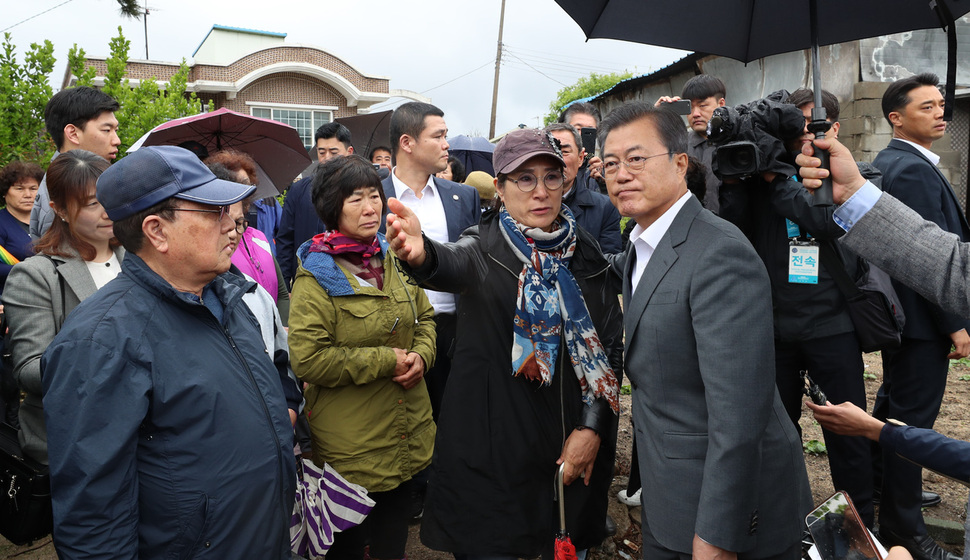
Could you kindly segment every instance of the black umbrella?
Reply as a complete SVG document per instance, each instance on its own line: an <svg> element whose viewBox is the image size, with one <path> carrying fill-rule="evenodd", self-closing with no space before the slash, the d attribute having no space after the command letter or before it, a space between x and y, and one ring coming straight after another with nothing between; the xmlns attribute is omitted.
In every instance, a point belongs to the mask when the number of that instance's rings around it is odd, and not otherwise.
<svg viewBox="0 0 970 560"><path fill-rule="evenodd" d="M350 117L345 117L334 119L348 128L351 132L355 153L367 158L374 147L380 146L391 147L389 131L389 122L392 111L383 111L381 112L371 113Z"/></svg>
<svg viewBox="0 0 970 560"><path fill-rule="evenodd" d="M611 38L729 57L745 63L771 55L811 48L815 100L810 129L819 137L827 127L822 105L818 47L904 31L942 27L948 29L948 54L946 120L951 119L956 75L956 42L955 19L970 11L970 0L736 0L730 3L719 0L682 0L675 2L655 0L555 0L579 24L588 38ZM822 203L817 193L815 202Z"/></svg>

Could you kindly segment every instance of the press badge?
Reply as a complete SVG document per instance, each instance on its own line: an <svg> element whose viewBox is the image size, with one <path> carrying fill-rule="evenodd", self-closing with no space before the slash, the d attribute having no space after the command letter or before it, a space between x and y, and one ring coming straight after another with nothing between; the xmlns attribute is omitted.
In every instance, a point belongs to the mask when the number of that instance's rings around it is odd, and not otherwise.
<svg viewBox="0 0 970 560"><path fill-rule="evenodd" d="M819 246L816 244L806 244L792 243L789 248L789 282L801 284L818 284L819 253Z"/></svg>

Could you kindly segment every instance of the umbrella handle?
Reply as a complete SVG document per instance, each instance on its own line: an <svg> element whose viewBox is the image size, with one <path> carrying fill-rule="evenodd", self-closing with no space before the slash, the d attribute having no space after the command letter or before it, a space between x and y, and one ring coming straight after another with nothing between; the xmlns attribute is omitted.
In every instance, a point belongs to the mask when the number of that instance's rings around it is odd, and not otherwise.
<svg viewBox="0 0 970 560"><path fill-rule="evenodd" d="M560 530L563 535L566 531L565 513L564 494L564 485L563 481L565 465L564 461L558 468L556 476L556 485L555 490L557 499L559 503L559 510Z"/></svg>

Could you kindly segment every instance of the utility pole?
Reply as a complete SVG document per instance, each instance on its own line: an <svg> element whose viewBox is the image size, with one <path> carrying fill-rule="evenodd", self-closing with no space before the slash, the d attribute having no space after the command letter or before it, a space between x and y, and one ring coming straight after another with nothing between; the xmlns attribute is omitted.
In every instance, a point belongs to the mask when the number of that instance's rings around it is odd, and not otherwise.
<svg viewBox="0 0 970 560"><path fill-rule="evenodd" d="M149 10L146 2L143 14L144 26L145 38L146 60L150 60L149 55L148 35L147 24L147 18L149 14Z"/></svg>
<svg viewBox="0 0 970 560"><path fill-rule="evenodd" d="M499 84L499 78L503 44L502 41L503 37L504 17L506 0L502 0L501 5L501 9L498 38L493 89L489 135L489 139L495 138L495 130L497 106L497 99Z"/></svg>

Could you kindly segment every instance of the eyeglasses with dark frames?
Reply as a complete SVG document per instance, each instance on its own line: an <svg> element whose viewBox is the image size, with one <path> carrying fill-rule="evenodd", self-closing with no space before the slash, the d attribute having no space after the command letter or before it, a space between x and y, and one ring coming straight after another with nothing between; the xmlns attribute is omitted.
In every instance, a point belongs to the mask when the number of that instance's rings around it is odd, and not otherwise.
<svg viewBox="0 0 970 560"><path fill-rule="evenodd" d="M622 163L631 173L635 174L641 172L644 168L648 160L656 157L665 156L669 156L670 152L663 153L646 156L631 156L625 160L608 160L603 163L603 172L604 176L614 176L619 170Z"/></svg>
<svg viewBox="0 0 970 560"><path fill-rule="evenodd" d="M205 213L218 214L218 221L221 222L223 218L227 215L230 207L229 205L219 206L218 209L205 209L183 208L179 207L170 209L173 211L184 211L201 213Z"/></svg>
<svg viewBox="0 0 970 560"><path fill-rule="evenodd" d="M539 179L534 174L526 172L521 174L517 179L508 178L508 180L514 183L523 192L532 192L538 185ZM558 171L551 171L542 177L543 184L547 190L554 191L558 190L564 186L564 176L562 172Z"/></svg>

